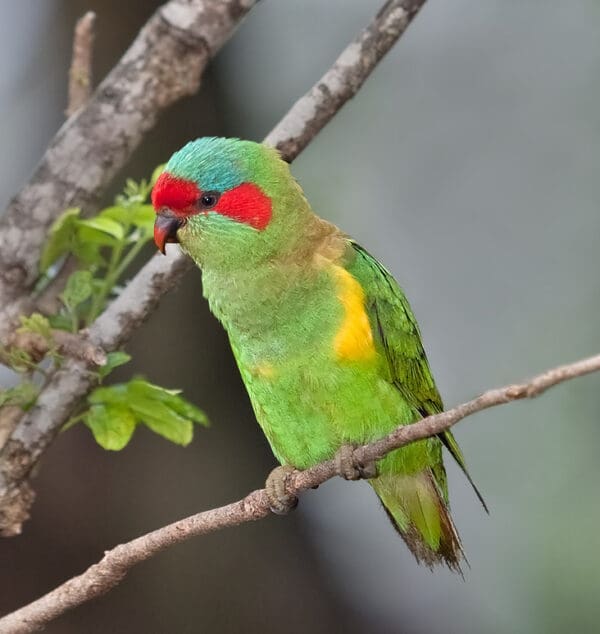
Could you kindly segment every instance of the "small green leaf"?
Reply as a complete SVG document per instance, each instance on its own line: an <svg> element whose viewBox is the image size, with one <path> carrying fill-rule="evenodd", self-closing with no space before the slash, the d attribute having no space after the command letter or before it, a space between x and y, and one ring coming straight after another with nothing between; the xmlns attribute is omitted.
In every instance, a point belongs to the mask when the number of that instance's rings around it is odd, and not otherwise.
<svg viewBox="0 0 600 634"><path fill-rule="evenodd" d="M138 400L132 404L132 408L136 414L140 417L142 423L156 433L176 444L187 446L193 438L193 427L192 422L181 417L162 403L153 403L150 401L145 402Z"/></svg>
<svg viewBox="0 0 600 634"><path fill-rule="evenodd" d="M101 378L104 378L117 367L127 363L131 358L131 356L123 351L114 351L107 354L107 360L105 365L99 368L98 374L99 374Z"/></svg>
<svg viewBox="0 0 600 634"><path fill-rule="evenodd" d="M145 425L154 432L177 444L185 446L191 442L193 435L193 421L205 425L207 421L206 417L202 411L178 396L180 390L169 390L150 383L140 378L136 378L126 383L118 384L107 387L96 388L87 399L91 406L90 411L96 408L101 408L100 413L105 414L107 410L128 411L136 423ZM122 362L128 355L121 353Z"/></svg>
<svg viewBox="0 0 600 634"><path fill-rule="evenodd" d="M114 247L119 241L111 235L100 230L86 225L82 225L78 227L77 242L77 247L84 252L84 256L90 253L95 257L101 247Z"/></svg>
<svg viewBox="0 0 600 634"><path fill-rule="evenodd" d="M114 205L103 210L98 216L102 218L107 218L120 224L121 225L126 225L130 223L130 219L131 213L130 209L121 205Z"/></svg>
<svg viewBox="0 0 600 634"><path fill-rule="evenodd" d="M155 213L152 205L137 205L130 211L130 222L139 228L150 234L153 230L155 218Z"/></svg>
<svg viewBox="0 0 600 634"><path fill-rule="evenodd" d="M108 387L101 387L94 389L92 393L88 396L88 402L92 404L100 404L104 403L124 406L128 404L129 398L127 384L116 384Z"/></svg>
<svg viewBox="0 0 600 634"><path fill-rule="evenodd" d="M209 426L209 421L205 413L196 406L180 396L171 396L167 402L170 407L180 415L196 423L206 427Z"/></svg>
<svg viewBox="0 0 600 634"><path fill-rule="evenodd" d="M63 212L56 220L50 228L48 239L45 244L40 260L39 268L41 273L45 273L60 257L72 250L75 237L76 226L80 212L80 208L70 208Z"/></svg>
<svg viewBox="0 0 600 634"><path fill-rule="evenodd" d="M128 409L116 406L94 405L90 409L85 415L83 419L85 423L91 430L97 443L105 449L117 451L123 449L129 442L132 436L136 426L136 421L135 417Z"/></svg>
<svg viewBox="0 0 600 634"><path fill-rule="evenodd" d="M36 400L38 393L38 389L35 385L28 381L24 381L16 386L8 389L0 390L0 407L11 405L19 406L24 409L28 409Z"/></svg>
<svg viewBox="0 0 600 634"><path fill-rule="evenodd" d="M39 313L34 313L29 316L20 316L21 327L16 332L29 332L39 334L47 340L52 340L52 335L50 323L47 318Z"/></svg>
<svg viewBox="0 0 600 634"><path fill-rule="evenodd" d="M165 399L169 396L178 394L182 391L180 390L167 389L149 382L142 378L138 377L131 380L128 385L128 390L134 395L141 395L139 396L155 399L161 401Z"/></svg>
<svg viewBox="0 0 600 634"><path fill-rule="evenodd" d="M10 367L17 372L27 372L33 369L36 365L33 360L30 354L24 350L17 348L12 348L6 352L7 363Z"/></svg>
<svg viewBox="0 0 600 634"><path fill-rule="evenodd" d="M79 227L77 234L77 238L74 242L73 249L73 253L81 265L90 268L94 268L104 265L105 261L100 252L101 246L113 246L115 242L113 238L100 232L85 228ZM102 236L102 242L98 240L90 240L86 238L86 233L94 233L95 237Z"/></svg>
<svg viewBox="0 0 600 634"><path fill-rule="evenodd" d="M49 316L49 322L52 328L56 329L69 331L72 327L72 322L70 318L63 313L58 314Z"/></svg>
<svg viewBox="0 0 600 634"><path fill-rule="evenodd" d="M68 280L65 289L60 296L63 302L69 309L74 310L80 304L87 300L92 295L93 289L93 280L92 275L89 271L83 270L73 272Z"/></svg>
<svg viewBox="0 0 600 634"><path fill-rule="evenodd" d="M124 230L121 224L110 218L100 215L94 217L82 220L78 223L80 227L85 227L99 231L112 237L118 240L122 240L124 237Z"/></svg>

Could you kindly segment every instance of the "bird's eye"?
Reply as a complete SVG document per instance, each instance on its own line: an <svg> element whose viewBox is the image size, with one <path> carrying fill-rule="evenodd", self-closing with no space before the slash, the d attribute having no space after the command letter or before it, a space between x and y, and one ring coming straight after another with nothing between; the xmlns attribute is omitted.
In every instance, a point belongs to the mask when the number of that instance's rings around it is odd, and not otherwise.
<svg viewBox="0 0 600 634"><path fill-rule="evenodd" d="M217 204L220 195L218 192L214 192L210 191L211 192L206 192L201 195L200 200L200 206L205 209L209 209L213 207Z"/></svg>

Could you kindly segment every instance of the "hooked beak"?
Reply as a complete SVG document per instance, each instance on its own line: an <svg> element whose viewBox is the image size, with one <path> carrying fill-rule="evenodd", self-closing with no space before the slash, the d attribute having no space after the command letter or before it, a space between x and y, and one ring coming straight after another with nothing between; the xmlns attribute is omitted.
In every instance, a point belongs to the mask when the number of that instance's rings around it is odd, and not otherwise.
<svg viewBox="0 0 600 634"><path fill-rule="evenodd" d="M154 240L157 247L164 255L166 243L175 243L179 242L177 238L177 231L184 223L183 219L179 218L169 209L163 209L157 213L154 226Z"/></svg>

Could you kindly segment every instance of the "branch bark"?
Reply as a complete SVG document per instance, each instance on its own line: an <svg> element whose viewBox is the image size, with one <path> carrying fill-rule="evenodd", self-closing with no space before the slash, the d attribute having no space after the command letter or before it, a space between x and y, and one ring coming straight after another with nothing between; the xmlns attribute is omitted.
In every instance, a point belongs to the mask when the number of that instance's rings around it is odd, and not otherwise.
<svg viewBox="0 0 600 634"><path fill-rule="evenodd" d="M288 162L292 161L333 117L347 101L354 97L370 74L403 33L424 4L426 0L411 0L395 1L391 0L385 4L367 27L344 50L333 65L311 89L301 98L294 105L271 133L265 138L264 143L277 148Z"/></svg>
<svg viewBox="0 0 600 634"><path fill-rule="evenodd" d="M267 517L271 513L265 489L252 492L239 501L180 520L107 551L102 560L32 603L0 619L0 634L20 634L35 631L74 607L104 594L122 581L132 567L150 558L169 547L197 536ZM357 448L354 453L362 460L377 460L393 450L422 439L436 435L450 428L462 419L488 408L522 399L536 397L551 387L574 378L600 371L600 354L580 361L551 369L526 382L489 390L474 399L442 413L431 416L410 425L401 426L384 438ZM287 484L287 493L296 495L321 484L336 475L335 461L331 459L306 470L292 473Z"/></svg>
<svg viewBox="0 0 600 634"><path fill-rule="evenodd" d="M384 55L401 35L426 0L389 0L317 84L290 110L264 141L281 150L289 162L295 158L349 99L353 97ZM28 518L33 495L29 480L31 470L85 394L94 387L94 376L82 361L72 360L56 373L40 395L36 404L21 420L0 451L0 536L19 535L22 523ZM163 294L172 289L192 265L191 261L175 248L167 257L156 255L140 270L127 287L90 328L88 341L107 352L117 349L125 343L137 328L153 311Z"/></svg>
<svg viewBox="0 0 600 634"><path fill-rule="evenodd" d="M0 222L0 341L9 332L17 317L31 308L31 301L27 296L38 274L39 256L51 223L66 208L76 206L89 208L123 165L162 112L178 100L198 90L202 74L209 60L232 34L236 27L257 0L171 0L158 9L142 29L132 45L98 88L87 104L65 122L52 141L28 184L10 203Z"/></svg>
<svg viewBox="0 0 600 634"><path fill-rule="evenodd" d="M90 11L77 21L74 33L72 59L69 75L68 107L65 114L69 117L88 102L92 90L92 65L94 36L95 38L94 25L96 16L94 12Z"/></svg>

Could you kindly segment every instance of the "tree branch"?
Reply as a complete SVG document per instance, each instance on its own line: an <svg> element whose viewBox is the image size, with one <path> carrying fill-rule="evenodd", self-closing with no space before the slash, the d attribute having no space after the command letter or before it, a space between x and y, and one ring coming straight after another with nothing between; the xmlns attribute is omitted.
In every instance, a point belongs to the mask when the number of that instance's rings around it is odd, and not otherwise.
<svg viewBox="0 0 600 634"><path fill-rule="evenodd" d="M65 114L69 117L86 104L90 97L92 89L92 61L93 53L95 13L90 11L77 21L74 33L72 59L69 75L68 107Z"/></svg>
<svg viewBox="0 0 600 634"><path fill-rule="evenodd" d="M304 106L295 105L269 135L265 141L283 151L288 161L292 161L337 112L357 91L385 53L400 36L426 0L389 0L349 47L341 54L329 72L298 102ZM86 363L72 359L55 374L41 393L35 406L26 413L0 451L0 535L7 536L19 534L23 522L28 518L33 492L28 480L33 467L84 396L94 387L95 379ZM90 328L88 338L91 343L108 352L121 347L155 308L161 297L175 286L193 263L175 248L167 257L156 255L143 267L123 291Z"/></svg>
<svg viewBox="0 0 600 634"><path fill-rule="evenodd" d="M194 537L263 518L271 513L265 489L252 492L239 501L180 520L107 551L102 560L32 603L0 619L0 634L18 634L35 631L72 608L104 594L121 582L131 568L165 549ZM490 390L471 400L445 412L428 417L410 425L401 426L384 438L356 449L354 454L362 460L380 459L393 450L422 439L434 436L450 428L462 419L488 408L521 399L535 397L551 387L574 378L600 371L600 354L577 362L550 369L527 382ZM286 491L294 496L321 484L336 475L335 461L331 459L308 469L291 473Z"/></svg>
<svg viewBox="0 0 600 634"><path fill-rule="evenodd" d="M333 65L311 89L300 99L294 105L271 133L265 138L264 143L277 148L288 162L292 161L333 117L347 101L354 97L370 74L403 33L424 4L426 0L409 0L397 1L389 0L381 9L370 24L344 50Z"/></svg>
<svg viewBox="0 0 600 634"><path fill-rule="evenodd" d="M10 203L5 214L0 219L0 341L9 332L18 316L31 308L31 300L26 297L38 275L39 256L51 223L65 208L77 206L89 208L123 165L162 112L179 99L198 91L202 74L209 60L232 34L235 28L257 0L170 0L155 12L116 66L101 84L87 104L65 122L52 141L28 184Z"/></svg>

